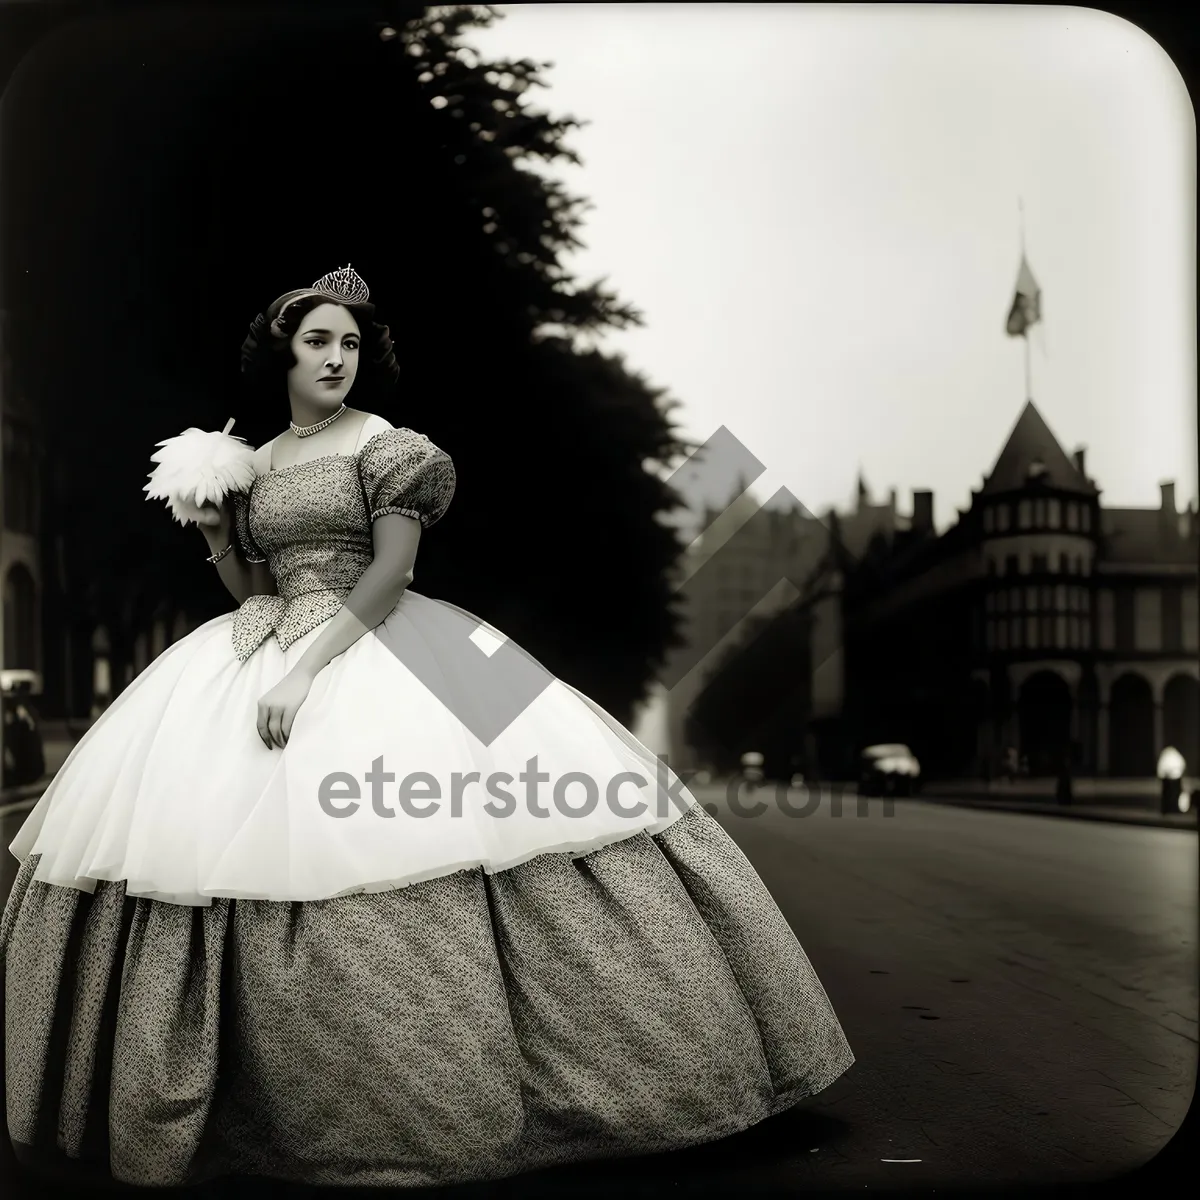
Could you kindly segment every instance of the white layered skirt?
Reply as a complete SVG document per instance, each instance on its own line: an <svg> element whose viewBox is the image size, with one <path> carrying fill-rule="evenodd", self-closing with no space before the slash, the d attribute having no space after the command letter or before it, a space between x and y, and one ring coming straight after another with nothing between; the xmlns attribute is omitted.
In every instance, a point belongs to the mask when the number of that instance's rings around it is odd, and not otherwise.
<svg viewBox="0 0 1200 1200"><path fill-rule="evenodd" d="M165 650L125 689L78 743L9 848L19 859L39 855L34 880L92 892L98 881L124 880L126 895L204 907L217 897L279 901L309 901L398 888L472 867L499 873L548 851L581 855L640 833L659 834L697 803L668 767L598 705L548 672L496 630L460 608L408 591L385 620L321 670L297 715L286 748L266 748L256 729L259 700L287 674L328 624L324 622L283 650L271 635L242 663L230 643L233 613L214 618Z"/></svg>

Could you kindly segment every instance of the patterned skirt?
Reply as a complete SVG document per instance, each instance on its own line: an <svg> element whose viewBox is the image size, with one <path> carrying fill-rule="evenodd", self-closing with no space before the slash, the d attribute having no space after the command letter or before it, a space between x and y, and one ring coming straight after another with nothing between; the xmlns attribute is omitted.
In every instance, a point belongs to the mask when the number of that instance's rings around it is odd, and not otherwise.
<svg viewBox="0 0 1200 1200"><path fill-rule="evenodd" d="M7 1118L13 1145L27 1160L74 1162L133 1185L180 1186L235 1174L328 1186L412 1187L501 1178L547 1166L687 1147L739 1131L831 1085L854 1061L843 1031L805 953L754 869L722 827L698 805L660 834L641 833L581 857L549 852L495 875L473 868L384 892L293 902L227 899L196 907L125 895L124 882L100 882L93 893L34 880L36 854L23 861L0 927L5 978Z"/></svg>

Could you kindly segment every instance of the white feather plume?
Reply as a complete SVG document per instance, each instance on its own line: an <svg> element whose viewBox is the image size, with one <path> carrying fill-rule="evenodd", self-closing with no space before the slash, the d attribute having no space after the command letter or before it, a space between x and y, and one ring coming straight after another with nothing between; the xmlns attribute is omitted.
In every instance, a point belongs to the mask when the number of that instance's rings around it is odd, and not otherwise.
<svg viewBox="0 0 1200 1200"><path fill-rule="evenodd" d="M165 500L174 518L182 525L199 522L201 505L220 505L231 491L247 491L256 476L252 449L243 439L224 432L211 432L192 427L177 436L155 443L159 448L150 460L158 464L149 475L150 482L143 487L147 500Z"/></svg>

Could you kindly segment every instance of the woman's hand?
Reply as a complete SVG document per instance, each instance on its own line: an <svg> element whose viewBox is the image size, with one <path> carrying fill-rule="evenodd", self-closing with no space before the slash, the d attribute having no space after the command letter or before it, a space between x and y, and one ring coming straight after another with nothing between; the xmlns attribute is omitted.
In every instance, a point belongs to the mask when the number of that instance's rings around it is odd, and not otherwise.
<svg viewBox="0 0 1200 1200"><path fill-rule="evenodd" d="M296 714L309 693L313 679L311 674L301 669L293 669L278 684L262 697L258 703L257 731L268 749L275 747L282 749L287 743Z"/></svg>

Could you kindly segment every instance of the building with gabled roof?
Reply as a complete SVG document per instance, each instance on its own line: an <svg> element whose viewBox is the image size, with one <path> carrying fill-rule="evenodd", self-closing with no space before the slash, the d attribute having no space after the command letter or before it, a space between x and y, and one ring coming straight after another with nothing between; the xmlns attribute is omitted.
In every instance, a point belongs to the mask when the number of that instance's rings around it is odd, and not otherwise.
<svg viewBox="0 0 1200 1200"><path fill-rule="evenodd" d="M1160 749L1174 744L1193 773L1200 764L1200 679L1197 605L1200 522L1194 502L1179 512L1174 483L1163 483L1157 509L1107 508L1095 481L1088 477L1083 449L1068 456L1032 401L1026 403L990 473L952 526L939 536L932 526L932 494L914 491L913 519L890 540L877 539L862 556L842 555L846 693L838 748L824 756L846 767L855 747L881 742L907 742L933 776L991 775L1012 751L1037 775L1057 774L1068 762L1076 772L1119 777L1152 777Z"/></svg>
<svg viewBox="0 0 1200 1200"><path fill-rule="evenodd" d="M977 496L990 496L1023 491L1031 479L1039 479L1042 487L1084 496L1095 496L1099 494L1095 484L1085 475L1083 452L1078 450L1073 457L1068 457L1033 402L1027 401L1002 450Z"/></svg>

